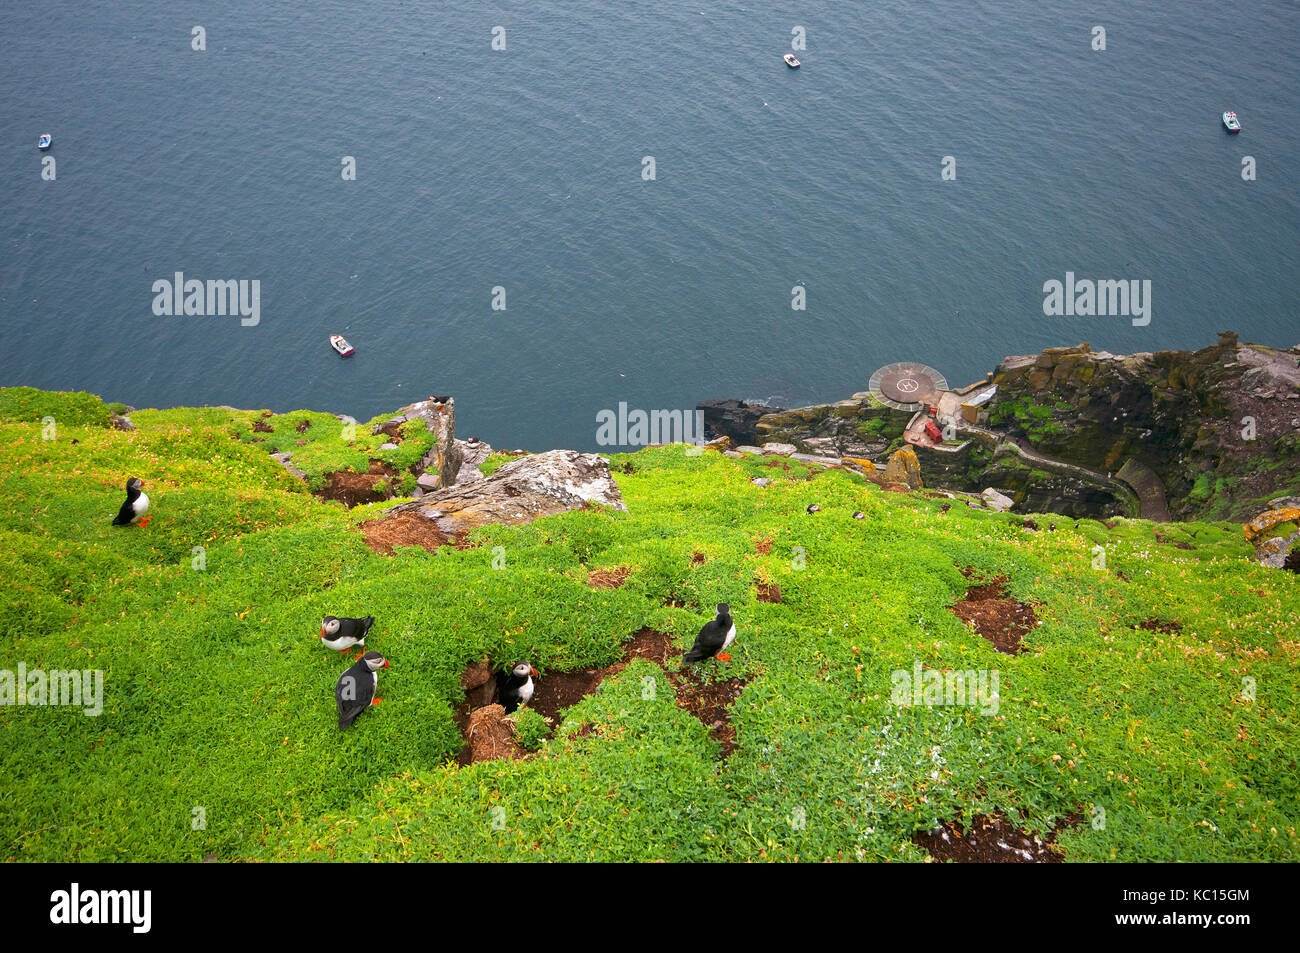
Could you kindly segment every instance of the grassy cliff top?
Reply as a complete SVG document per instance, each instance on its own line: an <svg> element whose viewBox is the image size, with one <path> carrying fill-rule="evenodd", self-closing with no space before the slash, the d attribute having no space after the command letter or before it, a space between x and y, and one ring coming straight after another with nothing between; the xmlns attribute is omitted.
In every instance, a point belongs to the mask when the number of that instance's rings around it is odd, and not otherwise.
<svg viewBox="0 0 1300 953"><path fill-rule="evenodd" d="M474 533L472 547L374 553L356 527L384 508L321 502L248 437L258 413L198 408L132 412L133 432L116 430L98 397L17 389L0 390L0 602L0 670L103 670L105 707L97 718L71 707L0 705L0 775L5 779L0 851L3 860L420 859L926 860L913 836L948 820L995 814L1044 837L1065 817L1083 815L1056 840L1067 860L1297 860L1300 578L1254 564L1239 525L1100 522L993 514L932 493L889 493L846 472L666 447L611 458L628 513L591 509ZM729 707L735 747L724 760L715 725L675 703L677 663L634 659L576 705L530 759L456 766L461 673L471 661L528 659L546 675L618 662L627 637L649 627L687 647L716 602L729 602L739 631L728 662L703 665L702 681L743 688ZM316 639L325 614L377 616L368 645L392 660L379 685L385 702L340 734L332 689L348 662ZM997 714L967 705L897 705L891 696L898 674L921 667L998 675ZM1031 612L1019 655L1001 654L962 618L984 619L967 592ZM147 529L111 527L128 475L145 479L154 518ZM324 427L302 455L331 466L366 447L334 446ZM275 447L295 414L270 421ZM608 589L592 585L602 569L625 581Z"/></svg>

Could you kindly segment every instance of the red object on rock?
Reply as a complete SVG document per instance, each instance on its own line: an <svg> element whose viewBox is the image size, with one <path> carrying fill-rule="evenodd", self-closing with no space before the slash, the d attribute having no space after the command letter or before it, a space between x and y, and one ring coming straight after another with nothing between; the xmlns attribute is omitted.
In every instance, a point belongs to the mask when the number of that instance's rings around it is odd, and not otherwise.
<svg viewBox="0 0 1300 953"><path fill-rule="evenodd" d="M942 433L933 421L927 420L924 425L924 429L927 435L936 443L943 443Z"/></svg>

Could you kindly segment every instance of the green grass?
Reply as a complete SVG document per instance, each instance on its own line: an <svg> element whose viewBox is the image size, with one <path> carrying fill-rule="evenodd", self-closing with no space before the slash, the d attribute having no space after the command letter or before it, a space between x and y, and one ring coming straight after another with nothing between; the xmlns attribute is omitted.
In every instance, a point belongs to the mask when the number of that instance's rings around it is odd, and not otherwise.
<svg viewBox="0 0 1300 953"><path fill-rule="evenodd" d="M271 418L272 435L252 431L256 414L207 408L133 412L134 432L114 431L95 397L0 389L0 484L11 503L0 515L1 669L102 669L106 683L102 716L62 707L0 706L1 859L21 860L377 859L924 860L909 837L940 819L1002 809L1035 832L1076 809L1106 821L1069 828L1059 840L1069 860L1297 860L1300 579L1253 563L1239 525L1054 520L1056 531L1026 531L1019 516L994 514L918 494L887 493L845 472L667 447L612 458L628 513L588 510L475 533L479 548L373 554L353 526L384 509L321 503L267 454L290 448L312 474L352 464L383 442L361 424L349 445L336 418L302 411ZM646 625L670 633L684 649L717 601L730 602L740 631L730 662L706 665L706 677L749 680L731 714L740 747L724 762L706 727L674 703L674 688L658 665L638 660L581 702L553 733L525 716L520 731L537 751L528 761L449 765L462 740L453 722L462 667L482 656L529 659L542 674L618 661L623 639ZM377 616L370 643L392 660L380 683L384 703L341 734L335 724L333 685L347 663L316 640L323 614ZM948 610L969 585L959 566L1001 575L1042 621L1018 657L1000 655ZM921 661L927 668L997 670L1002 700L994 717L968 707L897 707L890 702L891 674ZM110 527L127 475L144 478L155 516L147 530ZM623 588L597 591L584 584L588 568L629 566ZM780 585L781 604L757 602L756 579ZM1138 627L1149 621L1179 623L1171 634ZM46 416L58 421L55 439L43 439Z"/></svg>

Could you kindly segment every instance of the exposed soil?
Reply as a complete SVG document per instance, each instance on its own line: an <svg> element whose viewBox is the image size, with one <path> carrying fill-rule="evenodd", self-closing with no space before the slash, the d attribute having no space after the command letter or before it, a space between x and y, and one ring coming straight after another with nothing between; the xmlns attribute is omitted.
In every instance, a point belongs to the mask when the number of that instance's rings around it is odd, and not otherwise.
<svg viewBox="0 0 1300 953"><path fill-rule="evenodd" d="M274 429L270 425L265 422L267 418L263 417L253 421L252 428L253 432L268 433L273 433Z"/></svg>
<svg viewBox="0 0 1300 953"><path fill-rule="evenodd" d="M625 644L623 659L603 668L588 668L548 673L535 679L535 692L529 706L547 719L554 729L563 721L562 712L594 692L605 679L620 673L632 659L646 659L666 668L670 658L681 654L668 634L644 627ZM700 720L721 745L724 759L737 747L735 729L731 726L729 708L747 683L739 677L705 684L697 671L665 672L676 691L677 704ZM455 760L462 766L484 759L479 753L508 749L502 747L494 728L478 727L484 736L477 744L471 735L481 711L502 710L495 702L495 681L491 676L491 668L483 661L468 665L461 677L462 688L466 689L466 699L455 714L455 721L467 738L467 743ZM592 734L595 728L583 724L579 733ZM517 755L502 753L495 757L527 757L526 751Z"/></svg>
<svg viewBox="0 0 1300 953"><path fill-rule="evenodd" d="M962 863L1057 863L1065 859L1054 843L1061 830L1077 825L1083 818L1078 814L1071 814L1059 820L1044 839L1015 828L1000 811L994 815L976 815L972 821L969 830L964 830L959 821L943 821L936 830L913 834L912 840L938 860Z"/></svg>
<svg viewBox="0 0 1300 953"><path fill-rule="evenodd" d="M371 460L368 473L362 474L349 471L335 471L324 474L327 484L318 494L324 499L339 500L350 508L359 504L380 501L390 498L392 482L398 473L376 460ZM376 491L376 484L385 481L386 489Z"/></svg>
<svg viewBox="0 0 1300 953"><path fill-rule="evenodd" d="M609 569L602 569L590 570L588 575L587 584L593 588L605 590L620 588L631 573L631 568L624 566L620 566Z"/></svg>
<svg viewBox="0 0 1300 953"><path fill-rule="evenodd" d="M296 424L296 432L303 433L310 429L311 425L310 420L305 419Z"/></svg>
<svg viewBox="0 0 1300 953"><path fill-rule="evenodd" d="M526 757L526 753L515 740L512 726L506 721L504 708L497 703L473 711L469 716L466 734L469 751L469 763L491 760L505 759L516 760Z"/></svg>
<svg viewBox="0 0 1300 953"><path fill-rule="evenodd" d="M774 603L781 603L782 599L781 591L779 585L759 582L757 585L757 600L761 602Z"/></svg>
<svg viewBox="0 0 1300 953"><path fill-rule="evenodd" d="M443 533L435 526L434 522L414 512L409 512L360 522L358 527L364 535L366 543L373 551L387 555L392 554L397 546L419 546L431 552L444 545L452 545L460 549L471 548L467 541Z"/></svg>
<svg viewBox="0 0 1300 953"><path fill-rule="evenodd" d="M690 559L691 564L696 565L702 564L708 560L704 553L694 552Z"/></svg>
<svg viewBox="0 0 1300 953"><path fill-rule="evenodd" d="M720 743L724 761L737 748L735 728L731 725L729 706L738 698L746 683L744 679L734 678L708 683L694 680L699 676L685 673L679 674L670 673L669 677L677 691L677 704L700 720L709 730L714 739Z"/></svg>
<svg viewBox="0 0 1300 953"><path fill-rule="evenodd" d="M1180 622L1173 620L1164 620L1148 619L1139 624L1139 628L1164 634L1169 634L1180 632L1182 627Z"/></svg>
<svg viewBox="0 0 1300 953"><path fill-rule="evenodd" d="M950 607L954 614L975 628L980 635L992 643L997 651L1010 655L1018 654L1021 650L1021 641L1024 635L1036 628L1038 619L1032 606L1007 597L1005 590L1006 577L998 574L989 582L969 587L964 598ZM968 567L960 571L968 578L972 577L973 569Z"/></svg>
<svg viewBox="0 0 1300 953"><path fill-rule="evenodd" d="M562 672L550 672L534 680L535 692L529 706L548 719L552 726L558 726L562 721L561 712L595 691L607 674L611 674L609 669L586 668ZM626 663L617 663L619 670Z"/></svg>
<svg viewBox="0 0 1300 953"><path fill-rule="evenodd" d="M378 432L383 434L387 437L389 442L399 444L404 440L399 430L403 422L395 418L379 426Z"/></svg>
<svg viewBox="0 0 1300 953"><path fill-rule="evenodd" d="M761 555L769 555L773 541L773 538L769 537L764 539L756 540L755 545L756 552Z"/></svg>

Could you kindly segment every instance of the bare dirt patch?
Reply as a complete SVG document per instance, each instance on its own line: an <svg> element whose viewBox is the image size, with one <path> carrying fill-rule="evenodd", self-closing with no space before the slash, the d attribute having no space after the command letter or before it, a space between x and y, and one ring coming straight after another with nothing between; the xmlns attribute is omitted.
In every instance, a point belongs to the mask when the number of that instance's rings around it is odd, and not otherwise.
<svg viewBox="0 0 1300 953"><path fill-rule="evenodd" d="M913 834L913 842L925 849L937 860L964 863L1057 863L1065 859L1054 843L1061 830L1077 825L1082 819L1080 814L1071 814L1059 820L1045 838L1030 834L1014 827L1008 819L1000 813L993 815L976 815L967 830L957 821L943 821L935 830Z"/></svg>
<svg viewBox="0 0 1300 953"><path fill-rule="evenodd" d="M312 426L310 420L304 419L297 424L295 428L297 433L304 433Z"/></svg>
<svg viewBox="0 0 1300 953"><path fill-rule="evenodd" d="M502 759L518 760L526 757L526 753L515 740L512 726L506 719L504 708L497 703L476 710L469 714L466 736L469 750L468 763Z"/></svg>
<svg viewBox="0 0 1300 953"><path fill-rule="evenodd" d="M362 474L349 471L334 471L323 475L327 485L317 494L323 498L342 501L349 508L364 503L383 501L391 497L392 480L398 475L378 460L370 460L369 472ZM376 488L381 482L385 485L381 490Z"/></svg>
<svg viewBox="0 0 1300 953"><path fill-rule="evenodd" d="M252 431L262 433L273 433L274 429L270 425L266 423L266 418L271 415L268 414L254 421L252 425Z"/></svg>
<svg viewBox="0 0 1300 953"><path fill-rule="evenodd" d="M1014 655L1020 653L1022 637L1039 625L1033 606L1007 597L1005 590L1006 577L999 575L986 583L970 586L964 598L950 607L951 611L965 622L973 626L980 635L992 643L996 650L1005 654ZM969 579L974 570L968 567L961 571Z"/></svg>
<svg viewBox="0 0 1300 953"><path fill-rule="evenodd" d="M714 739L720 743L724 761L737 748L735 728L730 724L730 706L738 698L746 683L744 679L734 678L706 683L696 680L699 676L684 673L675 675L670 672L669 677L677 691L676 697L678 706L689 712L704 724Z"/></svg>
<svg viewBox="0 0 1300 953"><path fill-rule="evenodd" d="M690 558L691 565L700 565L707 561L707 558L705 554L698 552L694 552Z"/></svg>
<svg viewBox="0 0 1300 953"><path fill-rule="evenodd" d="M390 556L397 546L419 546L431 552L444 545L452 545L459 549L470 548L464 540L443 533L436 528L433 521L413 512L408 512L361 522L357 526L364 535L367 545L375 552Z"/></svg>
<svg viewBox="0 0 1300 953"><path fill-rule="evenodd" d="M778 585L761 582L757 583L757 600L761 602L772 603L782 603L782 598L781 590Z"/></svg>
<svg viewBox="0 0 1300 953"><path fill-rule="evenodd" d="M609 569L601 569L589 570L587 584L596 589L606 590L620 588L631 573L631 568L624 566L620 566Z"/></svg>
<svg viewBox="0 0 1300 953"><path fill-rule="evenodd" d="M1175 620L1164 620L1148 619L1139 624L1138 628L1163 634L1173 634L1182 630L1182 624Z"/></svg>
<svg viewBox="0 0 1300 953"><path fill-rule="evenodd" d="M632 659L645 659L665 668L665 674L676 690L677 704L700 720L722 747L722 758L727 758L737 746L735 729L731 726L729 708L747 683L740 677L706 683L698 671L667 672L668 661L681 653L668 634L644 627L625 644L623 659L605 667L549 672L535 679L535 692L529 706L548 720L553 729L562 723L564 711L594 692L605 679L620 673ZM489 755L493 751L509 752L493 725L479 726L475 719L481 711L503 710L496 702L495 680L489 663L478 661L467 666L461 677L461 685L466 691L466 699L458 709L454 718L468 741L455 760L462 766L490 757L526 757L527 753ZM595 730L589 725L582 725L579 733L590 734ZM475 730L483 734L477 743L471 735ZM506 732L511 730L508 722L501 726Z"/></svg>
<svg viewBox="0 0 1300 953"><path fill-rule="evenodd" d="M757 553L761 555L766 555L770 554L772 544L774 540L771 536L763 539L755 540L755 548Z"/></svg>

